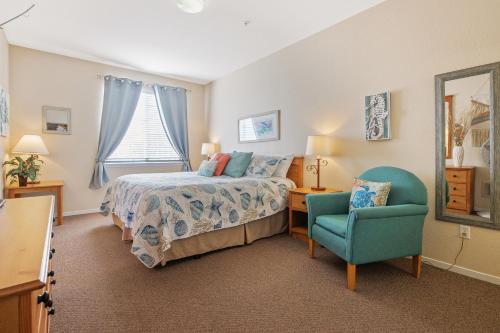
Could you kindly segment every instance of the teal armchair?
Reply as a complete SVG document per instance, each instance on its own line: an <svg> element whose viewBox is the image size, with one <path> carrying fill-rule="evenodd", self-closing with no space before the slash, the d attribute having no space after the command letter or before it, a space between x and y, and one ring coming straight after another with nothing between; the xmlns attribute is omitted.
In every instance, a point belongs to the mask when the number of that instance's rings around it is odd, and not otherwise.
<svg viewBox="0 0 500 333"><path fill-rule="evenodd" d="M428 212L426 187L415 175L405 170L393 167L378 167L368 170L358 178L376 182L385 182L390 181L392 183L386 206L349 209L350 192L346 192L326 194L307 194L306 199L308 210L308 234L309 240L308 253L313 259L315 243L317 242L336 254L347 262L347 272L348 288L352 290L356 289L356 265L409 256L413 256L413 275L419 279L421 268L422 236L424 220Z"/></svg>

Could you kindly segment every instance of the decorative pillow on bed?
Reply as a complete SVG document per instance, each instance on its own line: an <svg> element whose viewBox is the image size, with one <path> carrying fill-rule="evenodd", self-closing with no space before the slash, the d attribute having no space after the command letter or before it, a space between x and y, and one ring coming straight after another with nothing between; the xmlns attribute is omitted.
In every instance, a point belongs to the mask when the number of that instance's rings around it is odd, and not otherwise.
<svg viewBox="0 0 500 333"><path fill-rule="evenodd" d="M214 173L214 176L221 176L223 172L224 169L231 158L231 154L219 153L218 153L212 157L212 160L214 160L218 161L217 167Z"/></svg>
<svg viewBox="0 0 500 333"><path fill-rule="evenodd" d="M236 178L243 176L251 161L253 153L251 152L241 152L233 151L231 158L224 169L223 174Z"/></svg>
<svg viewBox="0 0 500 333"><path fill-rule="evenodd" d="M254 155L245 173L246 176L257 177L264 178L271 177L277 169L280 161L281 157L277 156L257 155Z"/></svg>
<svg viewBox="0 0 500 333"><path fill-rule="evenodd" d="M280 156L280 161L276 170L272 176L275 177L279 177L286 178L289 169L293 161L295 155L291 154L289 155Z"/></svg>
<svg viewBox="0 0 500 333"><path fill-rule="evenodd" d="M355 178L353 184L352 193L351 193L349 210L356 208L360 208L380 206L384 206L386 205L391 186L391 182L374 182L361 179Z"/></svg>
<svg viewBox="0 0 500 333"><path fill-rule="evenodd" d="M213 176L218 164L218 161L213 159L209 161L206 160L202 161L198 171L198 175L207 177L211 177Z"/></svg>

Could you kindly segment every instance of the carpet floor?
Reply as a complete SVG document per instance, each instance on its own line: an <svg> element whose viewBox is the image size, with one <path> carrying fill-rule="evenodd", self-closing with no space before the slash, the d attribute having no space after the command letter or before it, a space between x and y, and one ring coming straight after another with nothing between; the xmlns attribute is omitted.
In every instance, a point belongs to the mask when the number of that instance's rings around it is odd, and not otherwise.
<svg viewBox="0 0 500 333"><path fill-rule="evenodd" d="M122 243L120 230L111 223L111 219L94 214L65 218L64 225L55 227L54 246L57 250L54 260L57 282L54 291L54 306L57 314L51 318L51 332L257 332L269 331L280 332L304 331L319 332L404 332L500 332L500 287L425 265L420 281L410 275L410 261L403 259L386 263L363 265L358 268L358 289L355 293L346 289L346 272L345 263L325 249L317 249L317 259L308 259L305 242L295 240L284 234L257 241L253 244L214 252L197 259L180 260L158 269L147 269L129 251L130 244Z"/></svg>

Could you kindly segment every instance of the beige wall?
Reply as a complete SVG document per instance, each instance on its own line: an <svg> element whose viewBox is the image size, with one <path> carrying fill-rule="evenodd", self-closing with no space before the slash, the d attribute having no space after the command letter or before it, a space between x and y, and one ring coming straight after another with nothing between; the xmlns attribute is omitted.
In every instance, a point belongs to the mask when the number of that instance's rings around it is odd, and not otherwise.
<svg viewBox="0 0 500 333"><path fill-rule="evenodd" d="M15 46L10 46L11 70L10 74L11 92L11 143L15 145L22 135L30 133L41 135L51 155L44 157L46 164L42 170L41 179L61 179L65 181L64 212L74 212L90 210L98 208L106 190L89 190L88 185L93 171L99 133L100 116L102 107L103 80L96 78L98 74L104 75L108 74L153 83L181 86L191 90L188 94L188 112L190 152L193 166L197 166L201 161L200 151L201 143L206 140L205 112L204 103L204 86L165 78L133 71ZM42 104L72 108L72 135L42 134ZM137 173L171 171L180 171L180 166L175 164L158 167L119 167L108 168L111 178L130 173Z"/></svg>
<svg viewBox="0 0 500 333"><path fill-rule="evenodd" d="M419 0L389 0L373 8L214 82L210 88L210 139L221 143L223 150L237 149L260 152L291 152L300 154L304 153L307 134L330 134L336 139L337 151L329 166L324 171L324 184L349 190L352 178L368 168L381 165L391 165L407 169L418 175L428 187L430 213L426 221L424 233L424 256L451 263L460 246L457 224L439 222L434 219L435 128L434 105L434 74L500 61L500 0ZM500 232L481 228L472 228L471 239L466 241L458 265L500 277ZM392 140L385 142L368 142L364 140L363 101L364 95L391 90L392 106ZM238 117L275 109L282 109L282 137L280 141L252 144L237 144L236 125ZM307 172L306 179L311 184L312 177Z"/></svg>
<svg viewBox="0 0 500 333"><path fill-rule="evenodd" d="M9 94L9 46L3 30L0 29L0 86L3 87ZM4 161L9 142L9 137L0 137L0 164ZM3 197L3 177L0 177L0 197Z"/></svg>

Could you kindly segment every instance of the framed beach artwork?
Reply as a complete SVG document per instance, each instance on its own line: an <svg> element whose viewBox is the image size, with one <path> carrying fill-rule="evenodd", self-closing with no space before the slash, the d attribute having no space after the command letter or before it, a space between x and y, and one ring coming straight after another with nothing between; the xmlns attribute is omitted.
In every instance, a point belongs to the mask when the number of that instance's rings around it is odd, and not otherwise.
<svg viewBox="0 0 500 333"><path fill-rule="evenodd" d="M4 88L0 86L0 136L4 137L8 136L8 116L9 118L8 109L8 95Z"/></svg>
<svg viewBox="0 0 500 333"><path fill-rule="evenodd" d="M255 115L239 119L238 122L238 139L239 143L257 142L279 140L280 138L280 111L278 110Z"/></svg>
<svg viewBox="0 0 500 333"><path fill-rule="evenodd" d="M368 96L365 97L365 130L366 140L372 141L383 140L387 140L391 139L390 118L390 91Z"/></svg>

